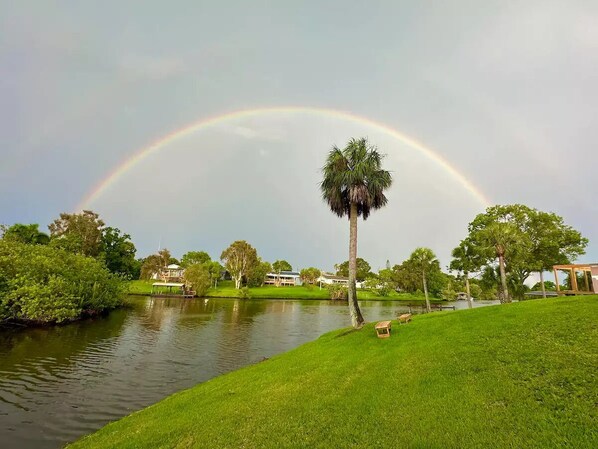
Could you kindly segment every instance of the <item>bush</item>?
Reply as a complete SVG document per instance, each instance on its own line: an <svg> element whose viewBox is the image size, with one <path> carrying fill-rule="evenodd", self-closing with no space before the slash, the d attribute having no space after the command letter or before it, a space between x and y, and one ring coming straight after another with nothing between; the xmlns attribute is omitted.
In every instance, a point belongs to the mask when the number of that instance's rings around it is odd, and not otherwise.
<svg viewBox="0 0 598 449"><path fill-rule="evenodd" d="M109 272L101 262L92 258L70 253L51 246L32 245L0 240L0 320L10 319L43 323L54 322L58 323L78 318L85 314L95 314L121 305L126 285L122 278Z"/></svg>
<svg viewBox="0 0 598 449"><path fill-rule="evenodd" d="M192 286L193 290L195 290L197 296L202 297L206 294L211 285L211 276L209 268L205 264L197 263L198 264L193 264L187 267L184 274L185 281Z"/></svg>
<svg viewBox="0 0 598 449"><path fill-rule="evenodd" d="M250 299L250 297L249 288L245 286L239 289L238 294L239 298L244 299Z"/></svg>
<svg viewBox="0 0 598 449"><path fill-rule="evenodd" d="M338 284L332 284L327 286L328 291L329 293L330 299L335 300L343 300L348 298L348 289L346 286Z"/></svg>

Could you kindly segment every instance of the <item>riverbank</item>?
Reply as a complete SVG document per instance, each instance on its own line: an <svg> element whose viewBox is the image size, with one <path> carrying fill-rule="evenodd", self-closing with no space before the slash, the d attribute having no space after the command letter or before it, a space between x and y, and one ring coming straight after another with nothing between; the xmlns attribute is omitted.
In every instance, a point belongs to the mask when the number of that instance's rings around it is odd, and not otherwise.
<svg viewBox="0 0 598 449"><path fill-rule="evenodd" d="M456 312L443 312L416 316L410 324L398 326L395 320L391 339L376 339L371 322L362 331L338 330L273 359L219 377L176 394L146 409L111 424L72 445L73 448L182 447L306 447L595 447L598 442L597 412L598 386L595 369L598 364L598 297L546 299Z"/></svg>
<svg viewBox="0 0 598 449"><path fill-rule="evenodd" d="M267 286L248 288L249 299L329 299L329 293L326 288L297 286L283 286L279 287L268 285ZM422 295L418 295L407 293L399 293L391 291L388 296L381 296L374 292L367 290L358 290L358 296L359 300L406 301L417 303L424 302L426 298ZM218 287L209 289L204 297L223 298L239 298L239 290L235 289L232 281L222 281ZM129 282L129 293L135 295L151 295L153 281L134 280ZM431 302L439 302L443 300L436 298L431 298Z"/></svg>

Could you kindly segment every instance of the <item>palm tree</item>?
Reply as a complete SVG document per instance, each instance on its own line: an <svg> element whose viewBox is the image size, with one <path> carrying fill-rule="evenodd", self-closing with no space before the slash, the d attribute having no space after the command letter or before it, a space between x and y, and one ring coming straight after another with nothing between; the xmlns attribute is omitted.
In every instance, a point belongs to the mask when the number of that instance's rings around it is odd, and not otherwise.
<svg viewBox="0 0 598 449"><path fill-rule="evenodd" d="M341 217L347 215L350 224L349 259L349 278L348 295L349 309L353 327L358 329L365 323L357 302L356 283L357 233L357 218L361 215L365 221L369 216L371 211L383 207L388 201L383 191L392 185L392 178L390 172L382 169L381 164L383 156L364 138L350 140L345 148L341 150L336 146L329 152L325 165L322 170L323 180L320 185L323 199L327 202L332 212Z"/></svg>
<svg viewBox="0 0 598 449"><path fill-rule="evenodd" d="M431 249L427 248L422 248L420 247L415 250L410 257L410 259L421 273L422 277L424 291L427 311L431 313L431 308L428 294L427 281L427 275L435 265L439 266L439 262Z"/></svg>
<svg viewBox="0 0 598 449"><path fill-rule="evenodd" d="M522 237L518 228L513 224L506 222L494 222L481 231L481 239L486 246L493 249L498 260L501 284L501 293L499 298L501 303L510 303L511 299L508 291L507 284L505 264L505 258L508 251L511 251L518 246L525 246L527 242Z"/></svg>
<svg viewBox="0 0 598 449"><path fill-rule="evenodd" d="M453 249L452 254L453 259L450 264L449 268L452 270L458 271L463 273L465 280L466 292L468 300L468 307L473 308L471 293L470 288L469 276L471 272L479 270L482 264L481 262L475 253L475 249L470 239L465 239L460 242L459 246Z"/></svg>

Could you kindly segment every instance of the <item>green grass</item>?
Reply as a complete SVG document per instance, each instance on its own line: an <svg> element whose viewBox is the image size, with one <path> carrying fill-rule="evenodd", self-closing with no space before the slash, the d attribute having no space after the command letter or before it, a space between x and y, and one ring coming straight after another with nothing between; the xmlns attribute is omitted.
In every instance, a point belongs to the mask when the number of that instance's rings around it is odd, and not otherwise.
<svg viewBox="0 0 598 449"><path fill-rule="evenodd" d="M309 288L302 286L284 286L278 287L269 285L249 289L250 298L255 299L329 299L328 291L324 288L315 287ZM399 300L415 302L420 302L426 299L421 295L391 292L388 296L380 296L373 292L365 290L358 290L358 298L361 300ZM208 297L235 298L239 298L239 290L235 289L232 281L222 281L217 288L210 288L206 295ZM153 281L134 280L129 283L129 291L131 294L144 295L151 295ZM437 299L432 299L433 302L441 301Z"/></svg>
<svg viewBox="0 0 598 449"><path fill-rule="evenodd" d="M598 448L598 296L540 300L454 312L440 312L417 316L407 325L394 325L391 338L384 340L376 338L372 322L360 331L341 330L326 334L315 341L261 363L219 377L176 394L150 407L111 424L74 444L72 448L366 448L377 447L400 448Z"/></svg>

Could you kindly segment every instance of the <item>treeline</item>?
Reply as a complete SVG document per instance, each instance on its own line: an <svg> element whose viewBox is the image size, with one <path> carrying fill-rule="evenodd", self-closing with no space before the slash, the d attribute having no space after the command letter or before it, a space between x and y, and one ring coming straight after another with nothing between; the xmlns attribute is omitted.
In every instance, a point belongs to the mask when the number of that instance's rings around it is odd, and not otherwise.
<svg viewBox="0 0 598 449"><path fill-rule="evenodd" d="M32 323L58 323L76 319L82 316L97 314L121 305L126 288L126 279L139 275L140 262L135 260L135 248L128 235L115 228L107 227L97 214L84 210L81 214L62 214L48 226L50 234L39 231L39 224L19 224L1 227L2 237L0 241L0 321L13 320Z"/></svg>

